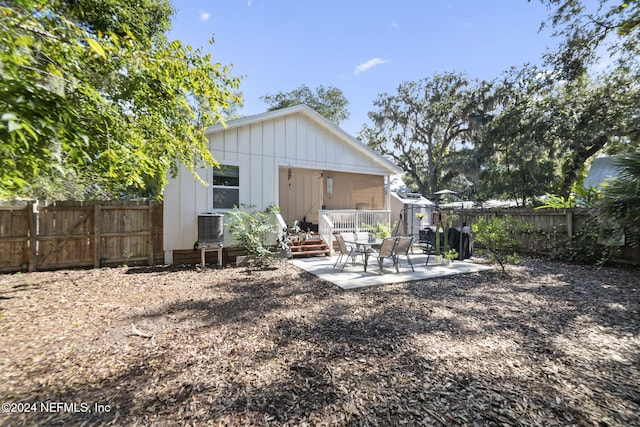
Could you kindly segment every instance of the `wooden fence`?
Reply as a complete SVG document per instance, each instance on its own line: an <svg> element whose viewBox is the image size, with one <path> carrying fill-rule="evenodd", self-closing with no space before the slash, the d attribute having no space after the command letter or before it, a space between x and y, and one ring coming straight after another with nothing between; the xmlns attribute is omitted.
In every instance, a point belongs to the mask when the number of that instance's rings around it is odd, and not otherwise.
<svg viewBox="0 0 640 427"><path fill-rule="evenodd" d="M95 267L124 264L145 264L152 265L163 260L162 235L162 204L155 202L127 202L116 201L95 203L75 202L62 202L46 205L31 202L0 204L0 272L30 271L80 267Z"/></svg>
<svg viewBox="0 0 640 427"><path fill-rule="evenodd" d="M554 247L560 244L569 242L585 232L587 227L594 227L594 222L589 220L591 216L589 209L543 209L537 210L521 208L517 209L466 209L462 211L458 209L443 209L442 212L445 219L447 214L456 214L459 222L461 213L464 221L470 226L481 217L487 219L508 215L531 224L531 228L529 232L518 234L519 250L526 253L533 253L546 256L553 255ZM628 241L625 245L612 247L610 260L615 262L640 265L640 247L630 245ZM595 231L604 239L608 238L612 241L616 240L611 231L599 229Z"/></svg>

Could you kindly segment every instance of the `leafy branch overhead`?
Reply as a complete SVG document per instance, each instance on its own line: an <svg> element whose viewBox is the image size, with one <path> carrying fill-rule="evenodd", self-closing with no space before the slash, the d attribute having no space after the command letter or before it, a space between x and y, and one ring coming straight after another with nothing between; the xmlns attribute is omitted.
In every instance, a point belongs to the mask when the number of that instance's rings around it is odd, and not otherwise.
<svg viewBox="0 0 640 427"><path fill-rule="evenodd" d="M305 85L301 86L289 92L279 92L275 94L268 94L261 97L262 101L269 105L269 111L290 107L301 104L306 105L317 112L330 121L337 125L349 118L350 114L347 109L349 103L341 90L335 87L319 85L314 91Z"/></svg>
<svg viewBox="0 0 640 427"><path fill-rule="evenodd" d="M0 37L2 41L0 81L0 138L3 142L0 152L0 178L4 184L0 197L20 195L29 196L29 182L65 172L111 196L135 189L159 195L169 172L175 173L180 162L193 171L202 163L213 165L215 161L206 147L205 129L207 125L223 120L223 109L239 101L237 94L239 79L232 76L229 67L213 62L211 55L166 38L173 10L168 0L144 0L135 3L91 0L81 2L24 0L0 5Z"/></svg>

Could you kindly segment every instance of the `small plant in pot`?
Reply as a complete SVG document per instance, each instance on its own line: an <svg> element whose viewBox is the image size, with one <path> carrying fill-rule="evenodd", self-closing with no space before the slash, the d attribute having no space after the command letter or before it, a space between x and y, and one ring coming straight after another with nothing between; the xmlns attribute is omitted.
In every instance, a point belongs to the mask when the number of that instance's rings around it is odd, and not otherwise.
<svg viewBox="0 0 640 427"><path fill-rule="evenodd" d="M449 261L447 262L452 262L456 259L458 258L458 251L455 249L450 249L444 253L444 258Z"/></svg>
<svg viewBox="0 0 640 427"><path fill-rule="evenodd" d="M367 229L369 241L373 241L386 238L390 236L390 227L382 223L378 223L374 226L366 224L362 224L363 227Z"/></svg>
<svg viewBox="0 0 640 427"><path fill-rule="evenodd" d="M435 263L437 264L441 264L442 260L441 250L440 233L440 226L436 224L435 239Z"/></svg>

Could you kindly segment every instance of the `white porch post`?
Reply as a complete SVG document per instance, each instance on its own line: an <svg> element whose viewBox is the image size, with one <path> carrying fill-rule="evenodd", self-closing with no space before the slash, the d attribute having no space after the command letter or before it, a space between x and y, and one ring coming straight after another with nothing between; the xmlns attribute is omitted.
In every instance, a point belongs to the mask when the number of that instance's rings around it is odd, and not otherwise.
<svg viewBox="0 0 640 427"><path fill-rule="evenodd" d="M386 175L384 179L385 180L384 184L385 200L385 210L389 210L391 209L391 205L390 192L391 194L390 187L390 175Z"/></svg>

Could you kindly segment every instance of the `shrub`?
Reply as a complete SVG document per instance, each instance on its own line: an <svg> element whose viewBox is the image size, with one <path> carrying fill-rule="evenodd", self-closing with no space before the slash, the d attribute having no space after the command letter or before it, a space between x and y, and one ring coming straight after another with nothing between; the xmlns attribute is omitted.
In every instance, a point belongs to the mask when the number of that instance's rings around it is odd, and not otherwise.
<svg viewBox="0 0 640 427"><path fill-rule="evenodd" d="M614 229L606 229L595 216L590 216L575 234L571 238L564 233L559 235L553 234L549 235L549 240L548 249L551 253L550 258L559 260L589 264L594 264L600 266L604 265L609 259L615 246L606 245L602 243L607 235L615 235L618 230Z"/></svg>
<svg viewBox="0 0 640 427"><path fill-rule="evenodd" d="M490 260L498 263L501 267L503 273L506 273L505 264L516 264L521 262L521 258L517 252L518 241L517 234L531 228L530 224L524 221L516 219L509 215L493 218L489 220L481 218L472 225L475 241L484 248Z"/></svg>
<svg viewBox="0 0 640 427"><path fill-rule="evenodd" d="M253 210L253 206L243 206L244 211L235 206L232 211L228 213L229 219L229 230L231 234L238 242L243 254L247 256L250 264L260 267L265 267L272 264L276 258L276 254L267 247L267 239L269 235L276 232L276 225L271 222L271 214L277 210L277 207L269 208L262 212Z"/></svg>

